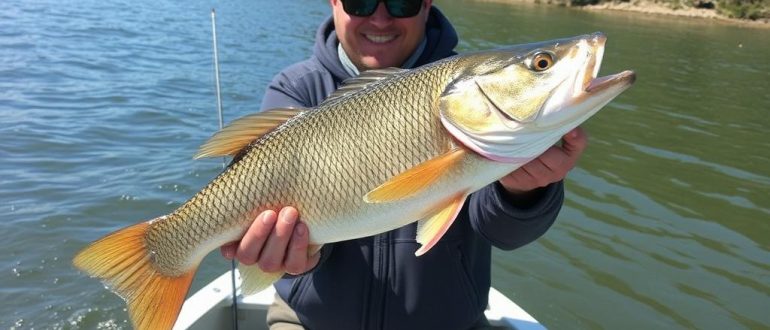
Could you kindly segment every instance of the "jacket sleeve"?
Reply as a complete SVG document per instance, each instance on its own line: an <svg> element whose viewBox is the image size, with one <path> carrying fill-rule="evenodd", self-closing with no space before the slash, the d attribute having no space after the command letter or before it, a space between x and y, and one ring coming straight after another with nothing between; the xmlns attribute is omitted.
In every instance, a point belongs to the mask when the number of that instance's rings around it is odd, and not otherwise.
<svg viewBox="0 0 770 330"><path fill-rule="evenodd" d="M554 222L563 204L564 195L563 180L543 188L535 200L528 205L521 205L513 201L499 182L493 183L470 195L467 207L467 211L474 231L487 240L493 245L504 250L511 250L525 245L535 240L544 234Z"/></svg>

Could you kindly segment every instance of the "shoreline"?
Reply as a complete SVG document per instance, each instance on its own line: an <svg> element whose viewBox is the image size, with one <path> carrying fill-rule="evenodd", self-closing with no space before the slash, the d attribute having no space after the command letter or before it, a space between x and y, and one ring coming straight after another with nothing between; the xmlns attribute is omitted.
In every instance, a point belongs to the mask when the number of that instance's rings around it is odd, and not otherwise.
<svg viewBox="0 0 770 330"><path fill-rule="evenodd" d="M650 0L638 0L633 2L607 2L593 5L575 6L568 5L550 0L482 0L487 1L505 3L519 2L540 5L551 5L562 6L572 8L579 10L596 11L610 11L633 12L646 14L707 19L711 19L734 25L750 27L770 29L770 19L765 19L755 20L732 18L720 14L714 9L693 8L693 7L676 9L668 7L664 4L655 2Z"/></svg>

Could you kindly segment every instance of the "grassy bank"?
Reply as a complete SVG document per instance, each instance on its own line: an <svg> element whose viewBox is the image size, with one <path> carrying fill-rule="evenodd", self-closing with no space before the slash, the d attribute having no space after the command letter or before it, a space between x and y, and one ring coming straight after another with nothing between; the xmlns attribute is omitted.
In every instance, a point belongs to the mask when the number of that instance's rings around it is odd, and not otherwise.
<svg viewBox="0 0 770 330"><path fill-rule="evenodd" d="M715 9L722 14L732 18L739 18L755 20L764 19L770 19L770 9L768 9L768 0L717 0L716 3ZM695 4L696 6L701 4L703 0L699 0ZM695 1L689 0L687 2L693 2Z"/></svg>
<svg viewBox="0 0 770 330"><path fill-rule="evenodd" d="M533 0L533 2L585 8L631 10L644 12L676 14L684 16L727 18L768 22L770 18L770 0Z"/></svg>

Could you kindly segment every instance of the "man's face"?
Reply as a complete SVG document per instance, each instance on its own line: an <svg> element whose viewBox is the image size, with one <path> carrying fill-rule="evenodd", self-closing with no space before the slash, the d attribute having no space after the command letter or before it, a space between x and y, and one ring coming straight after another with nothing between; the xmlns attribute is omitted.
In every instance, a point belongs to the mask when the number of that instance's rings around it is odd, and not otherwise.
<svg viewBox="0 0 770 330"><path fill-rule="evenodd" d="M340 0L329 0L332 6L335 29L343 48L350 59L360 70L375 69L390 67L400 67L414 51L422 40L425 33L425 26L432 0L424 1L420 12L415 17L401 18L394 18L387 12L384 3L379 3L377 9L371 16L365 17L352 16L346 13Z"/></svg>

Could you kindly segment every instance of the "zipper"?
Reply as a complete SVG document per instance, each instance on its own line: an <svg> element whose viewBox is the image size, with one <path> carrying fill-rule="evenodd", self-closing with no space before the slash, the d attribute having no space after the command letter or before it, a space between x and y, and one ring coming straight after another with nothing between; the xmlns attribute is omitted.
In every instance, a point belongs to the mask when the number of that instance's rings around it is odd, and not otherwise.
<svg viewBox="0 0 770 330"><path fill-rule="evenodd" d="M465 256L462 251L458 251L458 255L457 264L459 268L459 273L464 286L467 293L468 293L469 297L473 303L470 307L474 307L480 304L479 294L476 290L476 286L474 282L471 278L471 276L464 262Z"/></svg>
<svg viewBox="0 0 770 330"><path fill-rule="evenodd" d="M388 232L373 237L372 246L373 251L371 263L374 269L369 288L368 301L366 312L363 316L362 329L383 329L386 297L386 290L387 282L386 277L388 273L387 265L390 233Z"/></svg>
<svg viewBox="0 0 770 330"><path fill-rule="evenodd" d="M387 232L383 235L381 245L379 250L381 253L379 278L380 284L380 293L381 297L380 301L379 316L378 329L384 329L386 319L385 317L387 305L387 299L388 297L387 292L389 269L390 252L391 246L390 242L391 232Z"/></svg>
<svg viewBox="0 0 770 330"><path fill-rule="evenodd" d="M375 312L377 309L375 305L378 300L377 297L377 286L375 285L380 275L380 270L379 263L381 259L380 244L381 239L380 235L371 236L371 240L369 244L371 244L371 257L370 262L372 266L372 272L366 275L368 279L365 286L364 297L361 320L361 329L374 329L375 320ZM362 240L360 244L367 244Z"/></svg>

